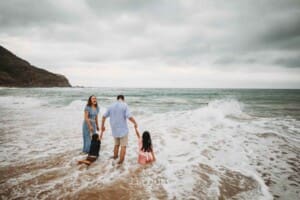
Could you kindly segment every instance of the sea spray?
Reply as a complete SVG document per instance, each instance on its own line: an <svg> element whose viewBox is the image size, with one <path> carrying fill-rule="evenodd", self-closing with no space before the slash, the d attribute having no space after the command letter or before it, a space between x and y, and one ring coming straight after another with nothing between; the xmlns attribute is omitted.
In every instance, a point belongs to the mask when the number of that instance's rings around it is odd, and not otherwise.
<svg viewBox="0 0 300 200"><path fill-rule="evenodd" d="M86 189L96 187L101 193L106 194L103 190L118 183L123 192L128 192L138 198L146 196L150 198L173 198L216 199L220 198L257 199L269 199L275 195L285 199L297 199L300 176L297 172L299 165L299 134L300 130L299 111L289 109L285 107L299 107L300 94L292 90L293 95L289 97L291 91L221 90L179 89L170 90L162 89L116 89L94 88L9 89L1 88L0 93L1 167L1 197L14 198L18 197L39 198L71 198L77 195L88 194ZM101 116L119 93L125 94L127 103L137 120L141 131L150 130L157 159L156 163L145 168L137 164L137 139L130 124L129 142L125 164L119 168L114 161L109 159L112 153L113 145L109 124L107 123L99 159L89 168L77 165L77 161L86 157L80 154L82 146L82 134L83 110L89 95L93 94L97 96L100 107Z"/></svg>

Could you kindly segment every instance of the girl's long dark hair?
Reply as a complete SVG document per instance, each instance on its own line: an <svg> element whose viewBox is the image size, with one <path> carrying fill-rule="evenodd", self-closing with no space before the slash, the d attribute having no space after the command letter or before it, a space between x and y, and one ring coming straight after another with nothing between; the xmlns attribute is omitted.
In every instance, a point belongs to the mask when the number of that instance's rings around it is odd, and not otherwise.
<svg viewBox="0 0 300 200"><path fill-rule="evenodd" d="M142 146L141 150L145 152L151 152L152 150L152 143L150 133L147 131L145 131L142 136Z"/></svg>
<svg viewBox="0 0 300 200"><path fill-rule="evenodd" d="M91 95L88 99L87 106L92 107L92 100L91 102L92 97L96 97L93 95ZM98 106L97 102L95 106L98 107Z"/></svg>

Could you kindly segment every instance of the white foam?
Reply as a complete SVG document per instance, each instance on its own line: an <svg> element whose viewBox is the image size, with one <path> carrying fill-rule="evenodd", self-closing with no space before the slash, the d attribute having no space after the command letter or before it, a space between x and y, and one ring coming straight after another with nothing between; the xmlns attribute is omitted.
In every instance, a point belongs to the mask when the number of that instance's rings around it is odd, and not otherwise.
<svg viewBox="0 0 300 200"><path fill-rule="evenodd" d="M239 172L244 175L253 177L258 183L260 188L255 199L270 199L271 195L263 181L251 164L253 158L255 160L255 149L248 149L243 144L248 138L247 134L255 134L266 130L265 122L272 121L266 118L264 122L252 118L243 111L243 104L233 99L221 99L209 102L207 106L187 111L176 111L154 114L145 114L138 108L131 107L132 112L135 113L142 133L146 129L151 132L155 151L157 155L157 162L150 170L162 171L158 174L154 173L150 176L163 176L167 181L163 183L163 187L167 190L169 197L183 198L190 193L198 178L191 175L191 170L199 163L208 165L217 171L221 166ZM15 120L0 124L4 130L19 133L2 137L3 143L0 158L2 166L17 163L70 151L80 151L82 144L82 127L84 102L80 100L75 100L65 107L58 107L48 106L47 101L36 98L1 96L0 101L1 107L5 109L0 113L3 118L5 113L13 111L10 117ZM91 181L95 183L109 183L129 173L130 170L138 168L136 151L137 143L132 127L130 126L129 146L125 165L118 170L108 158L111 154L113 147L109 124L107 123L107 131L102 142L101 157L95 164L104 168L100 176ZM70 172L64 179L69 179L86 174L87 170L79 171L72 166L82 157L70 158L69 164ZM214 181L211 190L206 192L208 196L219 195L218 186L218 178L211 174L210 179ZM89 183L82 181L77 189L87 187ZM89 169L89 173L96 173L98 167ZM287 125L298 131L297 127L292 123ZM28 174L24 174L23 180L28 180ZM105 107L101 107L101 113L105 113ZM242 122L238 119L250 119ZM151 186L145 187L151 191ZM272 126L280 126L273 123Z"/></svg>
<svg viewBox="0 0 300 200"><path fill-rule="evenodd" d="M157 144L159 153L158 160L162 160L160 163L166 166L168 169L165 174L170 183L165 186L171 196L175 197L184 198L184 194L178 193L178 182L182 185L186 185L185 192L191 191L195 180L188 172L192 166L198 163L204 163L217 169L220 165L233 170L238 166L242 169L247 169L255 174L255 170L250 166L250 162L248 157L249 153L244 150L242 142L237 138L240 124L229 117L248 116L242 110L243 108L237 100L219 100L210 102L207 106L191 111L173 112L155 115L146 120L147 125L154 128L153 133L154 144ZM258 197L266 197L266 200L270 196L266 189L266 187L261 180L260 183L262 190ZM212 180L216 180L215 184L211 187L214 194L218 195L217 180L212 177ZM211 155L210 159L201 155L202 151L208 151ZM175 172L182 172L181 176L177 177ZM158 144L163 141L163 146Z"/></svg>
<svg viewBox="0 0 300 200"><path fill-rule="evenodd" d="M75 100L73 101L68 105L64 107L60 108L65 110L68 111L72 111L76 112L81 111L83 112L84 108L86 104L87 103L81 100Z"/></svg>
<svg viewBox="0 0 300 200"><path fill-rule="evenodd" d="M36 108L41 106L42 105L47 105L47 102L40 99L29 97L8 96L7 96L0 96L0 107L5 108L17 109L21 109Z"/></svg>

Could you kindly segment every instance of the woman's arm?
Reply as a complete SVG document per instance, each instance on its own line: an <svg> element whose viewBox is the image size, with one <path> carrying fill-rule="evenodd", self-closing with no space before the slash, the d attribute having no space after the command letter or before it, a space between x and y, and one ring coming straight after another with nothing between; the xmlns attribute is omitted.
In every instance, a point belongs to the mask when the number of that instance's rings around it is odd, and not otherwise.
<svg viewBox="0 0 300 200"><path fill-rule="evenodd" d="M98 116L97 114L95 119L96 127L97 131L99 131L98 117Z"/></svg>
<svg viewBox="0 0 300 200"><path fill-rule="evenodd" d="M138 139L140 139L140 134L137 127L135 127L135 131Z"/></svg>

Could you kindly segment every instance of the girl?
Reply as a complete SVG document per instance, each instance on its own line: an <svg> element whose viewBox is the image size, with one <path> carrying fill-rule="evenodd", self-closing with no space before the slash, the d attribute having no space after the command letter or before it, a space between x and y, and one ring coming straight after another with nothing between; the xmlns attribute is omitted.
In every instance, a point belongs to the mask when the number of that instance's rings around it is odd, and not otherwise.
<svg viewBox="0 0 300 200"><path fill-rule="evenodd" d="M92 134L96 134L96 130L99 131L98 120L99 107L98 106L96 97L93 95L89 97L87 104L84 110L84 114L83 131L83 152L85 153L89 153L91 141L91 138Z"/></svg>
<svg viewBox="0 0 300 200"><path fill-rule="evenodd" d="M136 134L138 138L139 142L139 146L138 163L141 164L146 164L154 162L156 160L153 149L150 133L148 131L144 131L142 136L142 140L140 137L140 134L136 126L135 128Z"/></svg>

